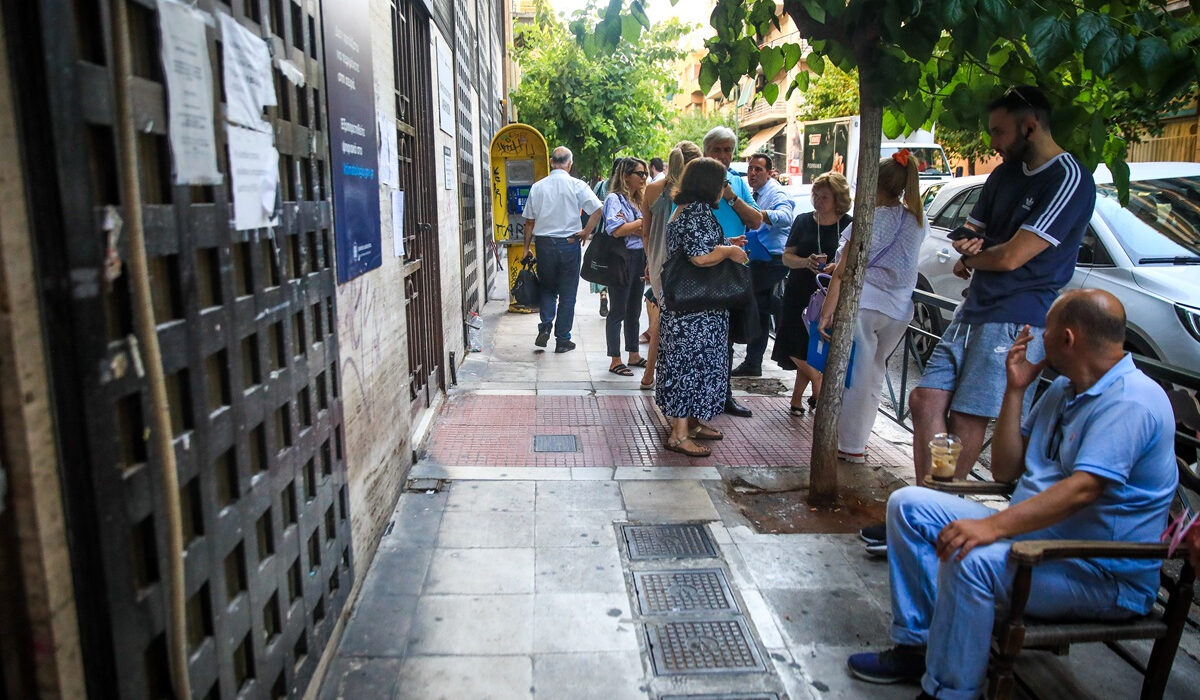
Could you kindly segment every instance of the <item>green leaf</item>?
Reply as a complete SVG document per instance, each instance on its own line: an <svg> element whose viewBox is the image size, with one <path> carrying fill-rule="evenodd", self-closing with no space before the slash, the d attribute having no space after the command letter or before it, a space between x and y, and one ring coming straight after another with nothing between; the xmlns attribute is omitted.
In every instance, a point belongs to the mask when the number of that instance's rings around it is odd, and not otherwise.
<svg viewBox="0 0 1200 700"><path fill-rule="evenodd" d="M1071 41L1070 24L1052 16L1043 16L1034 22L1030 27L1026 37L1035 62L1042 71L1050 71L1070 55L1073 49Z"/></svg>
<svg viewBox="0 0 1200 700"><path fill-rule="evenodd" d="M797 65L802 56L802 51L800 45L793 43L789 43L782 46L784 58L784 70L790 70Z"/></svg>
<svg viewBox="0 0 1200 700"><path fill-rule="evenodd" d="M784 61L784 53L781 47L767 47L762 49L759 55L759 61L763 69L763 75L769 82L776 76L783 67Z"/></svg>
<svg viewBox="0 0 1200 700"><path fill-rule="evenodd" d="M883 114L882 128L884 136L889 139L894 139L899 137L904 131L904 125L901 117L891 109L886 109Z"/></svg>
<svg viewBox="0 0 1200 700"><path fill-rule="evenodd" d="M928 118L932 107L930 103L921 96L917 96L909 99L904 103L902 111L904 119L907 123L907 129L904 131L911 131L922 127Z"/></svg>
<svg viewBox="0 0 1200 700"><path fill-rule="evenodd" d="M773 82L769 82L763 87L762 94L765 100L770 104L774 104L779 95L779 85Z"/></svg>
<svg viewBox="0 0 1200 700"><path fill-rule="evenodd" d="M1072 29L1077 47L1087 47L1095 36L1106 28L1111 30L1107 18L1093 12L1084 12L1075 19Z"/></svg>
<svg viewBox="0 0 1200 700"><path fill-rule="evenodd" d="M648 30L652 28L651 22L646 13L641 3L635 2L631 6L631 14L636 21L643 27Z"/></svg>
<svg viewBox="0 0 1200 700"><path fill-rule="evenodd" d="M1200 25L1192 25L1171 34L1170 39L1170 46L1173 51L1181 51L1188 45L1200 38Z"/></svg>
<svg viewBox="0 0 1200 700"><path fill-rule="evenodd" d="M642 26L637 19L630 15L625 15L621 20L621 30L620 34L622 39L627 42L633 43L637 41L641 31Z"/></svg>
<svg viewBox="0 0 1200 700"><path fill-rule="evenodd" d="M1131 35L1123 35L1119 36L1108 27L1096 34L1085 50L1084 55L1084 65L1103 77L1110 75L1124 59L1134 51L1136 41Z"/></svg>
<svg viewBox="0 0 1200 700"><path fill-rule="evenodd" d="M824 23L826 19L826 12L824 8L818 0L803 0L802 6L817 23Z"/></svg>
<svg viewBox="0 0 1200 700"><path fill-rule="evenodd" d="M1113 183L1116 187L1118 192L1118 199L1122 206L1127 206L1129 199L1130 167L1123 158L1105 162L1109 170L1112 175Z"/></svg>
<svg viewBox="0 0 1200 700"><path fill-rule="evenodd" d="M968 13L972 8L974 4L966 0L947 0L943 4L942 15L946 27L955 28L959 27L967 18Z"/></svg>
<svg viewBox="0 0 1200 700"><path fill-rule="evenodd" d="M1155 36L1149 36L1138 41L1136 51L1139 64L1146 74L1152 76L1168 68L1171 60L1171 54L1169 46L1166 40Z"/></svg>
<svg viewBox="0 0 1200 700"><path fill-rule="evenodd" d="M808 72L800 72L795 79L795 84L801 92L805 92L809 89L810 75Z"/></svg>
<svg viewBox="0 0 1200 700"><path fill-rule="evenodd" d="M1009 3L1004 0L979 0L978 9L982 20L990 23L996 27L1003 27L1009 23Z"/></svg>
<svg viewBox="0 0 1200 700"><path fill-rule="evenodd" d="M823 57L819 54L813 52L809 54L807 61L807 67L815 75L820 76L824 73L825 65Z"/></svg>
<svg viewBox="0 0 1200 700"><path fill-rule="evenodd" d="M717 80L717 68L715 62L707 59L702 61L698 77L698 82L702 92L706 94L709 92L712 86Z"/></svg>

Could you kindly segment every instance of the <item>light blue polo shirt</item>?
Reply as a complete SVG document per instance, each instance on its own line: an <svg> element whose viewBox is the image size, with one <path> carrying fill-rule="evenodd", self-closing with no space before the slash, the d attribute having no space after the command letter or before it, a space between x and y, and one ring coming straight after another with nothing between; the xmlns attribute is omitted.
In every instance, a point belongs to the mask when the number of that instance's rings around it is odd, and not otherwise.
<svg viewBox="0 0 1200 700"><path fill-rule="evenodd" d="M1178 483L1174 449L1175 422L1170 403L1163 389L1135 367L1129 353L1087 390L1076 396L1067 377L1059 376L1030 412L1020 430L1029 440L1025 455L1026 469L1011 498L1013 506L1042 492L1079 470L1105 478L1107 486L1097 501L1051 527L1023 535L1015 539L1080 539L1122 542L1158 542L1167 521L1168 509ZM1118 606L1145 614L1153 604L1159 585L1160 561L1104 559L1090 562L1115 577Z"/></svg>
<svg viewBox="0 0 1200 700"><path fill-rule="evenodd" d="M746 226L730 204L721 198L715 214L726 238L732 238L746 234ZM730 183L732 190L736 195L755 209L759 208L755 201L750 188L745 179L737 174L727 170L726 175L726 181Z"/></svg>

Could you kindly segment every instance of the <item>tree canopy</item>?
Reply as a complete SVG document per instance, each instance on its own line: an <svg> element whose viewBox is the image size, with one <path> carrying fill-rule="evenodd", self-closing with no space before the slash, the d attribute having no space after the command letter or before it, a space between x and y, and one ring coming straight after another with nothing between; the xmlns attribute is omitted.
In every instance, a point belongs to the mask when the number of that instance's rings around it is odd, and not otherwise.
<svg viewBox="0 0 1200 700"><path fill-rule="evenodd" d="M565 23L559 20L545 2L537 2L534 24L518 24L515 29L514 56L521 69L521 82L511 96L521 120L540 130L550 146L563 145L573 149L576 175L589 179L607 175L614 156L633 155L646 158L667 155L667 133L674 115L666 99L677 87L671 64L683 55L674 45L686 28L677 21L662 22L648 31L628 38L606 55L585 53Z"/></svg>

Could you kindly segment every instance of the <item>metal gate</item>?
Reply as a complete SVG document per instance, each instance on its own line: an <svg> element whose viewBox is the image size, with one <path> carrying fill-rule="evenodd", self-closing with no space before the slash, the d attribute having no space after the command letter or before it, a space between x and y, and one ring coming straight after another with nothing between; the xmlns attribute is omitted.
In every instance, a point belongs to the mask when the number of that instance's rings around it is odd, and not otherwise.
<svg viewBox="0 0 1200 700"><path fill-rule="evenodd" d="M163 493L159 463L147 435L150 400L134 335L128 272L105 276L105 260L126 259L126 239L105 223L125 211L117 186L121 171L115 134L113 0L36 0L22 17L22 131L30 136L24 162L37 186L32 196L47 332L50 347L71 547L89 690L94 697L157 698L171 696L167 656L169 557L164 499L180 498L183 512L189 670L195 697L296 697L306 688L345 601L353 578L343 444L323 83L319 0L199 0L198 9L229 13L304 73L304 87L289 82L277 67L272 72L279 105L267 111L280 156L281 224L273 229L233 231L228 160L219 157L224 186L173 186L156 6L152 0L126 0L134 77L132 94L147 250L179 475L180 493ZM217 101L222 100L219 34L215 26L206 30ZM216 104L218 153L226 153L221 106Z"/></svg>
<svg viewBox="0 0 1200 700"><path fill-rule="evenodd" d="M464 315L479 309L479 255L478 232L475 209L476 203L475 189L476 177L474 166L475 144L473 134L475 97L473 87L473 77L480 75L478 57L479 48L475 33L464 9L465 0L459 0L455 7L455 51L457 63L456 77L457 91L457 130L460 233L462 250L463 298Z"/></svg>
<svg viewBox="0 0 1200 700"><path fill-rule="evenodd" d="M400 189L405 191L404 233L405 251L404 277L410 375L410 397L413 416L430 406L435 393L444 387L443 343L437 213L434 151L434 106L431 81L429 16L412 0L394 0L392 4L393 60L395 79L395 100Z"/></svg>

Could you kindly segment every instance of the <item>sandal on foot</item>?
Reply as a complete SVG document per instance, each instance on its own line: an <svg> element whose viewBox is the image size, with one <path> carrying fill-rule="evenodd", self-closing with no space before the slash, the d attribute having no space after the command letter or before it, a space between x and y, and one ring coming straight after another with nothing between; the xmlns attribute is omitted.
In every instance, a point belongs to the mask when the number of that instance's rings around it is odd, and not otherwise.
<svg viewBox="0 0 1200 700"><path fill-rule="evenodd" d="M724 436L722 432L709 426L699 425L689 430L689 437L695 440L722 440Z"/></svg>
<svg viewBox="0 0 1200 700"><path fill-rule="evenodd" d="M818 398L814 396L809 396L806 401L810 408L815 409L817 405Z"/></svg>
<svg viewBox="0 0 1200 700"><path fill-rule="evenodd" d="M689 439L670 439L664 444L667 450L683 454L690 457L696 458L707 457L711 455L711 451L708 447L696 446L696 450L691 450L683 445Z"/></svg>
<svg viewBox="0 0 1200 700"><path fill-rule="evenodd" d="M789 405L789 413L793 416L801 416L805 415L805 409L803 406Z"/></svg>
<svg viewBox="0 0 1200 700"><path fill-rule="evenodd" d="M647 367L648 361L644 357L635 362L630 362L628 366L630 367L643 368Z"/></svg>
<svg viewBox="0 0 1200 700"><path fill-rule="evenodd" d="M643 380L639 382L639 388L643 390L655 390L655 383L656 382L652 381L648 383Z"/></svg>
<svg viewBox="0 0 1200 700"><path fill-rule="evenodd" d="M609 372L620 376L633 376L632 370L624 364L619 364L608 369Z"/></svg>
<svg viewBox="0 0 1200 700"><path fill-rule="evenodd" d="M639 337L639 344L648 344L650 341L650 337L648 331L642 333Z"/></svg>

